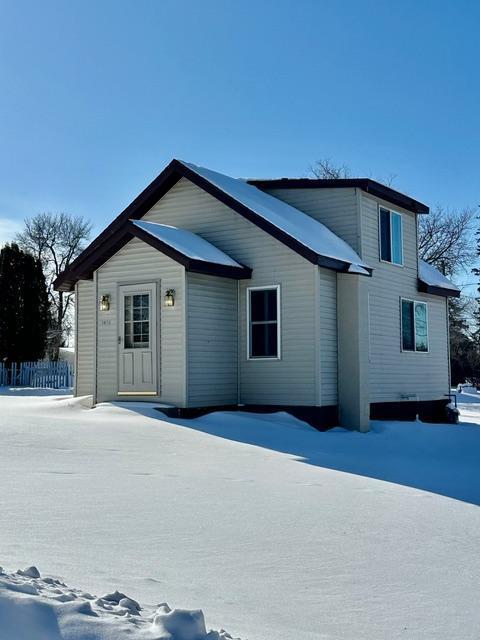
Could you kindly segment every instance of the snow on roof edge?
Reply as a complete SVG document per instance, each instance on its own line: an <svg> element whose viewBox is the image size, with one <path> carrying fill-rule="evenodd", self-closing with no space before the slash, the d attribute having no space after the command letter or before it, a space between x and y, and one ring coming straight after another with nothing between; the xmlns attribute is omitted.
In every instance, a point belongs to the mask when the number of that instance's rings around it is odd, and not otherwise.
<svg viewBox="0 0 480 640"><path fill-rule="evenodd" d="M141 220L130 220L134 225L153 236L184 255L192 259L213 263L225 266L242 267L237 261L211 243L200 236L188 230L153 222Z"/></svg>
<svg viewBox="0 0 480 640"><path fill-rule="evenodd" d="M210 183L266 220L307 248L322 256L334 259L349 265L354 265L365 270L370 270L370 266L364 262L349 244L334 233L319 221L300 210L246 182L182 160L177 160L182 164Z"/></svg>
<svg viewBox="0 0 480 640"><path fill-rule="evenodd" d="M419 258L419 279L427 285L456 291L460 292L460 289L455 285L434 266Z"/></svg>

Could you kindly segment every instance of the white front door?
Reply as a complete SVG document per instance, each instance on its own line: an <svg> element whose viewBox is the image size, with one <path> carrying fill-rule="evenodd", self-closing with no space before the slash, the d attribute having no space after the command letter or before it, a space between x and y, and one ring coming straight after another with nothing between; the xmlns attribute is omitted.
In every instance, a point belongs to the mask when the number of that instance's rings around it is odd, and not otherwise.
<svg viewBox="0 0 480 640"><path fill-rule="evenodd" d="M119 347L119 395L157 395L157 318L156 283L119 286L119 335L118 339Z"/></svg>

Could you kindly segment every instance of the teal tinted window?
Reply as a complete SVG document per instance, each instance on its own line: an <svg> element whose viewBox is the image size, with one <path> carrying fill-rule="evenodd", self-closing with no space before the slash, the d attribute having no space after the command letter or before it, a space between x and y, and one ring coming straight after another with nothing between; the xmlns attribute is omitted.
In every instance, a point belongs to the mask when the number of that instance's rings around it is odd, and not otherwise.
<svg viewBox="0 0 480 640"><path fill-rule="evenodd" d="M413 351L415 343L414 324L414 314L413 303L412 301L402 300L402 311L401 309L402 317L402 349L405 351Z"/></svg>
<svg viewBox="0 0 480 640"><path fill-rule="evenodd" d="M401 317L402 347L403 351L407 351L428 352L428 322L427 307L426 303L407 300L401 300Z"/></svg>
<svg viewBox="0 0 480 640"><path fill-rule="evenodd" d="M392 262L399 265L403 264L402 220L402 215L392 212L391 213L391 250Z"/></svg>
<svg viewBox="0 0 480 640"><path fill-rule="evenodd" d="M403 265L403 241L402 218L401 214L396 213L380 207L379 226L380 224L380 256L381 260L399 265Z"/></svg>
<svg viewBox="0 0 480 640"><path fill-rule="evenodd" d="M427 308L425 303L421 303L415 302L415 345L416 351L420 351L424 352L428 351L428 338L427 315Z"/></svg>

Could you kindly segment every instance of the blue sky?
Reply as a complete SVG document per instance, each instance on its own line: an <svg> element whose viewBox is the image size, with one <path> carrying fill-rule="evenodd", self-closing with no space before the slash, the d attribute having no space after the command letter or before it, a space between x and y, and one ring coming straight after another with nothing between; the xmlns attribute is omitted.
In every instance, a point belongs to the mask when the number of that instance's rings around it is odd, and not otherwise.
<svg viewBox="0 0 480 640"><path fill-rule="evenodd" d="M426 202L458 208L480 204L479 56L478 33L480 6L473 2L414 1L382 2L264 0L235 2L227 0L51 1L0 0L0 241L7 239L24 217L46 210L63 210L91 218L99 231L151 181L174 156L238 176L303 176L317 158L327 157L351 167L353 174L382 178L395 174L394 186Z"/></svg>

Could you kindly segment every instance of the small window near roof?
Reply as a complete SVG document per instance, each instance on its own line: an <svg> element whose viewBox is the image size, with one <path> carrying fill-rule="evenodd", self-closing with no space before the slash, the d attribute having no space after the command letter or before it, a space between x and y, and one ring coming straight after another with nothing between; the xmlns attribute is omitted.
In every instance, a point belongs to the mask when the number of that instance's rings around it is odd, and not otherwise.
<svg viewBox="0 0 480 640"><path fill-rule="evenodd" d="M428 352L428 326L427 303L401 299L401 306L402 344L402 350L407 351Z"/></svg>
<svg viewBox="0 0 480 640"><path fill-rule="evenodd" d="M380 210L379 220L380 230L380 257L382 261L390 262L399 265L403 265L403 239L402 218L401 214L388 210L382 207Z"/></svg>
<svg viewBox="0 0 480 640"><path fill-rule="evenodd" d="M249 359L273 358L274 359L279 358L279 286L272 286L272 287L249 289L247 291L248 333L248 355Z"/></svg>

